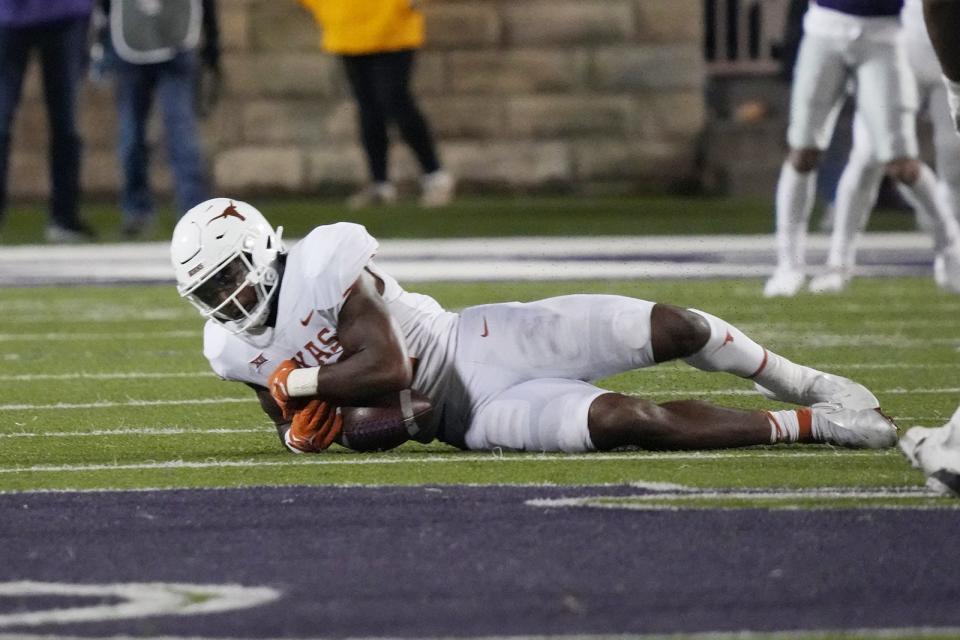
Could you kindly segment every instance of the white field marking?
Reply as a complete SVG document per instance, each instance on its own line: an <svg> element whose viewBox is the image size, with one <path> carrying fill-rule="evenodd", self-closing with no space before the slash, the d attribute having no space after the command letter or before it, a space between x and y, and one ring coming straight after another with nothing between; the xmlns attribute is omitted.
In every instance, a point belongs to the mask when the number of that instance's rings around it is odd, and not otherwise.
<svg viewBox="0 0 960 640"><path fill-rule="evenodd" d="M254 402L254 398L223 397L219 398L179 400L140 400L134 399L122 402L102 401L91 403L22 404L0 404L0 411L90 409L111 408L129 406L162 406ZM732 388L706 390L652 390L636 389L630 392L631 395L649 396L686 397L709 396L750 396L759 395L754 389ZM879 394L900 395L931 395L960 393L960 387L949 387L945 388L929 388L909 389L897 388L874 391Z"/></svg>
<svg viewBox="0 0 960 640"><path fill-rule="evenodd" d="M255 398L249 397L242 398L232 397L179 400L138 400L134 399L123 402L101 401L90 403L66 403L44 404L0 404L0 411L42 410L95 409L134 406L163 406L186 405L203 405L227 403L255 402Z"/></svg>
<svg viewBox="0 0 960 640"><path fill-rule="evenodd" d="M0 375L0 382L23 382L61 380L75 380L79 379L90 380L137 379L197 378L203 378L207 377L216 379L216 374L209 370L193 372L140 372L136 371L130 372L115 372L93 373L83 372L52 374L26 374Z"/></svg>
<svg viewBox="0 0 960 640"><path fill-rule="evenodd" d="M0 467L0 474L15 473L65 473L99 471L166 469L256 468L260 467L385 465L404 464L446 464L491 462L495 463L520 462L616 461L645 460L703 460L784 458L786 452L759 451L755 452L693 452L675 453L567 454L517 453L508 456L475 452L422 456L410 455L381 457L337 456L342 459L319 456L315 458L296 457L283 460L210 460L191 462L180 460L123 464L48 465ZM833 455L857 457L892 455L893 452L834 450ZM822 457L826 453L821 450L814 452L790 452L789 457L793 459L804 457Z"/></svg>
<svg viewBox="0 0 960 640"><path fill-rule="evenodd" d="M631 391L630 395L648 396L652 397L661 396L675 397L718 396L749 396L760 395L753 389L728 388L724 389L702 390L653 390L635 389ZM908 389L899 388L880 390L874 392L881 395L910 395L953 394L960 393L960 387L952 387L948 388L930 388Z"/></svg>
<svg viewBox="0 0 960 640"><path fill-rule="evenodd" d="M176 331L152 332L120 332L86 333L55 332L39 333L0 333L0 342L53 341L68 341L72 342L106 340L110 341L119 340L151 340L173 338L202 338L202 331L196 330L178 330Z"/></svg>
<svg viewBox="0 0 960 640"><path fill-rule="evenodd" d="M215 378L216 374L209 370L191 372L144 372L140 371L91 373L82 371L70 373L48 374L0 374L0 382L21 382L82 379L96 380L139 379ZM934 369L960 369L960 362L954 363L816 363L807 366L826 371L833 370ZM677 373L705 373L701 370L685 365L675 364L671 365L653 367L643 370L644 375L673 375Z"/></svg>
<svg viewBox="0 0 960 640"><path fill-rule="evenodd" d="M167 583L74 584L20 581L0 583L0 599L7 597L42 596L121 598L123 602L0 614L0 627L23 626L129 619L160 615L173 615L182 616L213 613L255 607L278 599L282 593L269 587L246 587L238 585L203 585Z"/></svg>
<svg viewBox="0 0 960 640"><path fill-rule="evenodd" d="M678 640L794 640L799 637L828 640L841 637L850 640L893 640L923 637L960 637L960 627L927 627L832 629L773 631L713 631L692 633L622 634L592 634L550 635L551 638L574 640L668 640L672 638ZM145 636L114 635L106 636L83 636L11 634L0 634L0 640L145 640ZM542 640L547 637L543 635L485 636L458 636L458 640ZM149 636L148 640L249 640L244 638L219 636L211 637L192 635L188 637L178 636ZM351 636L351 640L407 640L399 637L386 636ZM311 636L299 640L330 640L322 636ZM261 640L284 640L280 638L264 638Z"/></svg>
<svg viewBox="0 0 960 640"><path fill-rule="evenodd" d="M573 498L546 498L526 500L525 504L535 507L550 508L590 507L595 508L644 510L649 509L673 508L677 506L664 504L669 501L683 501L730 499L749 501L755 500L816 498L829 501L856 498L870 499L919 498L938 497L933 492L921 487L909 487L901 489L867 489L838 487L834 488L827 487L796 490L740 491L728 492L714 489L700 490L694 489L681 492L663 492L650 494L597 496L588 496ZM615 502L627 500L634 502Z"/></svg>
<svg viewBox="0 0 960 640"><path fill-rule="evenodd" d="M101 429L89 431L24 432L0 433L0 439L21 438L49 438L64 437L68 438L85 437L145 435L159 436L176 435L216 435L250 433L271 433L272 429L264 428L131 428L120 428L116 429Z"/></svg>

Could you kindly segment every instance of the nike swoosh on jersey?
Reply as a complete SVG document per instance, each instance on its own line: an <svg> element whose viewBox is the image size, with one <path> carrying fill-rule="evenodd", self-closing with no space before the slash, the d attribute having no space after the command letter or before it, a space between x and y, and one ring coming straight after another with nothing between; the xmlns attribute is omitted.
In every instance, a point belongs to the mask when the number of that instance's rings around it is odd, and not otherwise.
<svg viewBox="0 0 960 640"><path fill-rule="evenodd" d="M481 334L481 337L487 337L489 334L489 332L486 318L484 316L483 325L483 330Z"/></svg>
<svg viewBox="0 0 960 640"><path fill-rule="evenodd" d="M315 311L311 311L306 318L300 320L301 325L306 327L309 323Z"/></svg>

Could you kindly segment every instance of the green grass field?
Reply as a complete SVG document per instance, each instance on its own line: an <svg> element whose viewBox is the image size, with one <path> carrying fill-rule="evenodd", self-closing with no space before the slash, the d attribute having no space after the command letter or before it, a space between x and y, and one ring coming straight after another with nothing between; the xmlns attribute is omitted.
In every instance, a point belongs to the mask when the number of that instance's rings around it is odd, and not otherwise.
<svg viewBox="0 0 960 640"><path fill-rule="evenodd" d="M773 229L772 204L767 198L739 199L711 197L578 197L506 196L484 197L468 196L457 200L453 206L435 210L426 210L405 202L389 208L346 211L342 199L294 198L255 198L251 200L276 225L284 225L286 237L301 237L317 225L344 220L364 224L377 238L490 237L538 235L630 235L771 233ZM44 208L35 204L26 204L10 208L0 232L0 242L8 245L43 242ZM83 206L83 215L98 232L102 241L118 241L119 212L114 204L93 202ZM891 210L877 210L871 218L869 229L879 231L912 230L915 226L912 214ZM167 240L175 222L173 212L168 209L160 212L154 234L148 240ZM818 224L816 215L811 225Z"/></svg>
<svg viewBox="0 0 960 640"><path fill-rule="evenodd" d="M920 487L924 479L895 451L854 451L822 446L784 446L701 453L652 453L633 451L572 456L525 453L464 453L442 445L408 445L383 454L357 454L335 446L320 456L292 456L282 448L272 427L245 386L221 381L209 371L201 353L201 320L170 286L143 287L0 289L0 386L0 490L208 487L297 484L371 485L473 483L669 483L699 488L896 489ZM957 322L960 299L939 293L929 279L858 279L844 296L770 301L760 298L760 280L465 284L435 284L412 287L453 308L491 301L522 300L583 291L622 294L706 309L728 319L773 350L801 362L854 378L870 387L902 428L917 424L931 426L945 422L960 401L960 326ZM604 380L606 387L659 400L694 397L738 407L773 406L752 391L750 383L727 375L701 373L681 364L669 364ZM817 493L755 501L747 496L746 504L763 507L915 505L952 506L945 498L897 497L878 491L861 499ZM700 497L680 505L742 505L744 499Z"/></svg>

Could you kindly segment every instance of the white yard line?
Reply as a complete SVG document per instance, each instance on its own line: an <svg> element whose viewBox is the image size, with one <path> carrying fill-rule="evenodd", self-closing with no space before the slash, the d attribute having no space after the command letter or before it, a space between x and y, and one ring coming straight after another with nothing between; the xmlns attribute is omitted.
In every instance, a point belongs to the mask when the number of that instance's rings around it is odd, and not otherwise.
<svg viewBox="0 0 960 640"><path fill-rule="evenodd" d="M222 460L150 462L119 464L36 465L30 466L0 467L0 474L25 473L63 473L103 471L166 469L255 468L261 467L318 466L329 465L338 466L392 465L401 464L439 464L525 462L538 462L561 463L573 461L677 460L762 459L784 458L784 452L766 451L749 452L691 452L677 453L559 454L519 453L506 456L493 453L454 453L442 455L392 455L371 457L345 455L289 458L282 460ZM886 455L878 451L836 451L834 455L862 457ZM826 454L820 450L813 452L790 452L790 457L821 457Z"/></svg>
<svg viewBox="0 0 960 640"><path fill-rule="evenodd" d="M247 433L271 433L271 428L268 426L260 428L134 428L100 429L89 431L74 431L28 432L0 433L0 439L33 438L61 438L120 436L144 435L159 436L186 435L225 435Z"/></svg>
<svg viewBox="0 0 960 640"><path fill-rule="evenodd" d="M88 380L141 379L167 379L190 378L200 378L217 377L211 370L192 372L143 372L139 371L125 372L111 372L93 373L80 371L71 373L49 374L14 374L0 375L0 382L22 382L83 379Z"/></svg>
<svg viewBox="0 0 960 640"><path fill-rule="evenodd" d="M75 409L98 409L122 407L151 406L206 405L213 404L255 402L255 397L224 397L199 399L155 400L130 399L125 401L100 401L89 403L65 403L43 404L26 403L14 404L0 404L0 411L68 410ZM687 390L648 390L640 388L632 391L632 395L656 397L742 396L755 396L759 394L754 389L734 388ZM898 388L875 390L875 393L882 395L927 395L960 394L960 387L943 387L939 388L916 388L912 389Z"/></svg>
<svg viewBox="0 0 960 640"><path fill-rule="evenodd" d="M0 404L0 411L45 410L95 409L122 407L151 406L200 405L205 405L227 403L255 402L257 400L252 396L240 398L236 397L228 397L180 400L141 400L133 399L121 402L115 401L101 401L89 403L24 404Z"/></svg>

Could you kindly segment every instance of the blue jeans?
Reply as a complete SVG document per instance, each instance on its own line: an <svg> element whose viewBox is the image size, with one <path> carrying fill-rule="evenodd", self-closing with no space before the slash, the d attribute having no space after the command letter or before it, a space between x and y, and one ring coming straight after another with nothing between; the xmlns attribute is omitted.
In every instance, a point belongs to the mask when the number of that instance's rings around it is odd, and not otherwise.
<svg viewBox="0 0 960 640"><path fill-rule="evenodd" d="M138 65L115 59L111 61L116 74L116 99L119 118L119 161L124 174L121 195L121 208L126 218L154 215L154 209L148 175L149 150L146 138L149 115L156 95L162 114L165 145L173 176L177 205L181 214L210 197L208 178L200 145L197 121L194 110L195 78L198 71L198 62L194 52L183 52L168 62Z"/></svg>
<svg viewBox="0 0 960 640"><path fill-rule="evenodd" d="M50 134L49 167L51 185L50 222L69 228L77 227L80 183L81 139L76 126L76 108L78 88L83 74L86 56L86 38L88 19L72 18L26 27L0 26L0 218L6 208L8 171L13 121L20 101L25 71L33 49L39 52Z"/></svg>

